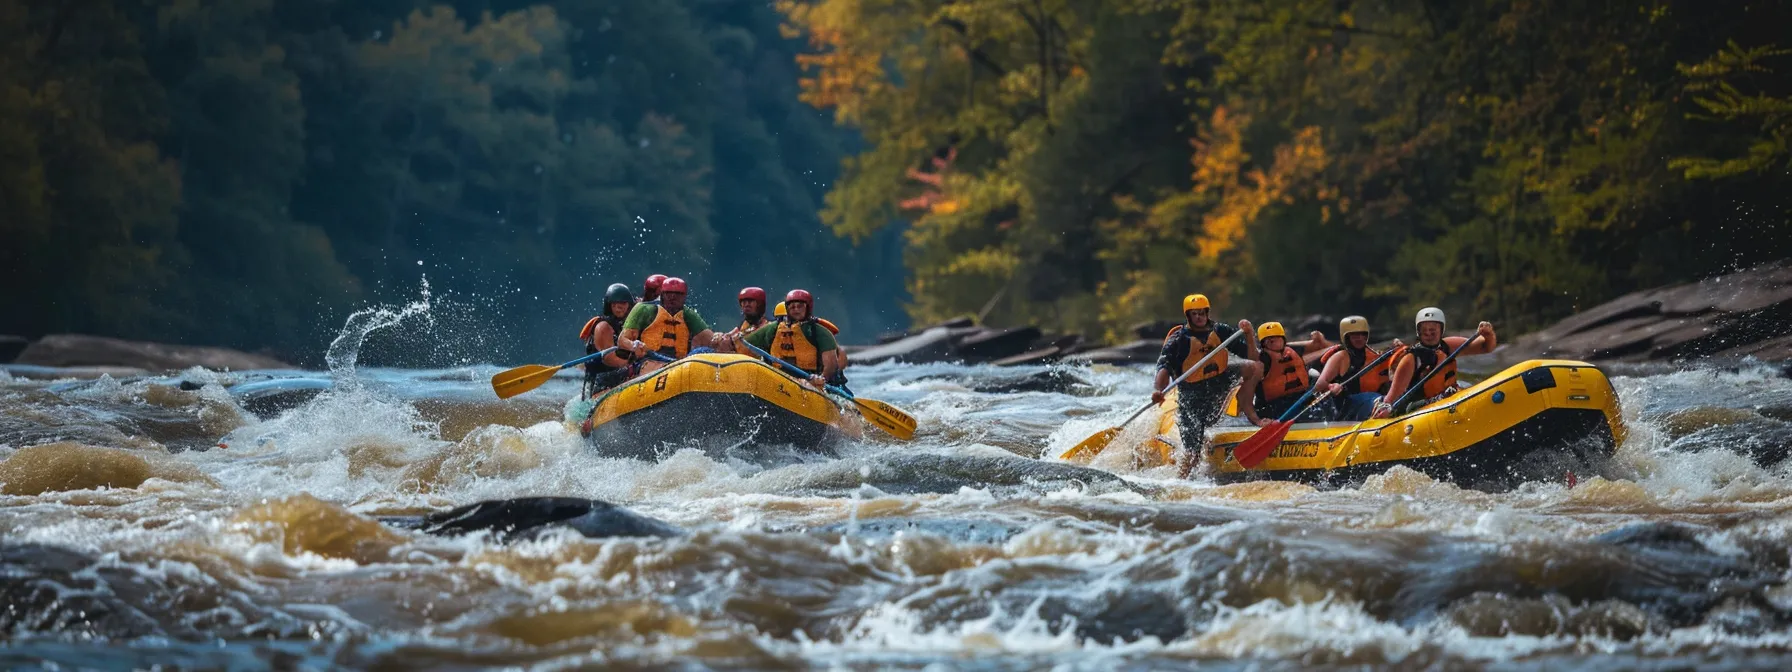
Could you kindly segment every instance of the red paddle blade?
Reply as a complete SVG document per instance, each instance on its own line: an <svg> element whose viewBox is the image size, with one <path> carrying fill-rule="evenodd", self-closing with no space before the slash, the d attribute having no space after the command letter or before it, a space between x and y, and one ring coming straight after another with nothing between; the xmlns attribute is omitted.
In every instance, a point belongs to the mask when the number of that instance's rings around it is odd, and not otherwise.
<svg viewBox="0 0 1792 672"><path fill-rule="evenodd" d="M1247 469L1256 467L1280 444L1292 427L1293 420L1278 421L1262 429L1233 448L1233 456L1239 465Z"/></svg>

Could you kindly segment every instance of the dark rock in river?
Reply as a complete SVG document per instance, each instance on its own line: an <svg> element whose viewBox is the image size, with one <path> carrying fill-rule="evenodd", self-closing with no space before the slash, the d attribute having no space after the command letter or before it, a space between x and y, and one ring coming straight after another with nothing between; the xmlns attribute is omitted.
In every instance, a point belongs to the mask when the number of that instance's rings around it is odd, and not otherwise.
<svg viewBox="0 0 1792 672"><path fill-rule="evenodd" d="M489 530L498 541L527 540L558 529L570 529L590 538L633 537L670 537L683 535L682 530L661 521L636 514L621 507L599 500L557 497L534 497L480 502L424 516L381 517L381 523L440 536L455 536Z"/></svg>
<svg viewBox="0 0 1792 672"><path fill-rule="evenodd" d="M243 408L263 419L270 418L307 403L323 392L333 387L332 380L317 378L279 378L239 384L231 387L229 391Z"/></svg>
<svg viewBox="0 0 1792 672"><path fill-rule="evenodd" d="M1123 345L1086 351L1069 356L1066 361L1091 364L1100 363L1119 365L1130 364L1143 364L1154 363L1163 346L1161 338L1157 340L1139 340Z"/></svg>
<svg viewBox="0 0 1792 672"><path fill-rule="evenodd" d="M1534 358L1560 358L1596 361L1682 360L1706 357L1737 358L1750 355L1765 361L1792 360L1792 264L1780 262L1695 282L1632 293L1581 312L1550 327L1501 346L1495 357L1507 364Z"/></svg>
<svg viewBox="0 0 1792 672"><path fill-rule="evenodd" d="M98 366L131 367L153 371L181 370L196 366L217 370L288 369L292 365L267 357L219 347L187 346L133 341L77 334L52 334L32 343L18 356L16 363L50 367L89 367Z"/></svg>

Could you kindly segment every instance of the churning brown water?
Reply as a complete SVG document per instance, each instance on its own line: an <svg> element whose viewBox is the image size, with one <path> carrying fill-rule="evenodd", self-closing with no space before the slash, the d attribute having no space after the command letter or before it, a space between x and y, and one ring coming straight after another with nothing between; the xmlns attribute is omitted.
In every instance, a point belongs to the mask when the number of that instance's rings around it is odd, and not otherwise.
<svg viewBox="0 0 1792 672"><path fill-rule="evenodd" d="M0 377L0 665L81 667L414 668L663 666L919 668L1156 667L1206 661L1224 666L1390 665L1401 667L1785 668L1792 660L1791 509L1792 383L1766 367L1656 372L1616 377L1631 435L1606 472L1489 495L1396 468L1358 487L1332 491L1275 482L1220 486L1104 460L1087 470L1044 461L1143 402L1149 378L1138 370L883 365L854 371L857 391L910 409L922 422L915 442L852 444L840 458L751 462L673 448L657 463L594 455L560 416L575 387L570 377L508 402L494 400L486 381L497 367L420 371L339 367L331 391L294 393L333 374L189 372L155 379L42 382ZM605 500L679 528L673 535L590 539L567 529L513 539L490 534L434 537L390 520L486 500L547 495Z"/></svg>

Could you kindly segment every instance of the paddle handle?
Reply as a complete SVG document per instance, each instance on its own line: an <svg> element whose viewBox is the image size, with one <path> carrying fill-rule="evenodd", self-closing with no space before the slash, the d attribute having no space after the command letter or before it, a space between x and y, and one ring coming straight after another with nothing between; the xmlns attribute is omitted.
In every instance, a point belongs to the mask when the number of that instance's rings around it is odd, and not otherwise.
<svg viewBox="0 0 1792 672"><path fill-rule="evenodd" d="M777 364L790 374L802 380L807 380L811 374L800 369L782 359L778 358L748 342L743 339L738 342L743 345L761 357ZM831 385L823 385L826 390L848 399L854 399L853 395L841 388Z"/></svg>
<svg viewBox="0 0 1792 672"><path fill-rule="evenodd" d="M1414 393L1422 388L1424 383L1443 369L1444 365L1456 358L1459 353L1480 338L1480 334L1477 333L1455 349L1442 360L1429 372L1418 380L1413 382L1409 387L1392 405L1396 409L1406 402Z"/></svg>

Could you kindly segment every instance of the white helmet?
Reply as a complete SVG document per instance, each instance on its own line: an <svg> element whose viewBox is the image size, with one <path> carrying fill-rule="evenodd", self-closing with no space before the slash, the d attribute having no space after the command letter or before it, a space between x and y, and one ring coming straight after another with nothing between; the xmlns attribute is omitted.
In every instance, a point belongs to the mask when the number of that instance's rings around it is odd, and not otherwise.
<svg viewBox="0 0 1792 672"><path fill-rule="evenodd" d="M1440 309L1436 307L1427 307L1419 310L1415 318L1415 327L1426 322L1436 322L1443 326L1446 322L1444 312Z"/></svg>

